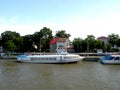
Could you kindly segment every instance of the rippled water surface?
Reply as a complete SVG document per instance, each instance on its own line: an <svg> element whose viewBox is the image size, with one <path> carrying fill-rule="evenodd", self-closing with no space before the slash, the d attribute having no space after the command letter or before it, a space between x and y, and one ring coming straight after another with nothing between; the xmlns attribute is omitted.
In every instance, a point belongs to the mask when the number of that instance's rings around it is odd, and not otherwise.
<svg viewBox="0 0 120 90"><path fill-rule="evenodd" d="M2 60L4 59L0 60L0 90L120 90L120 65L103 65L98 62L91 62L81 61L77 63L69 64L40 64L22 63L18 63L14 61L16 60Z"/></svg>

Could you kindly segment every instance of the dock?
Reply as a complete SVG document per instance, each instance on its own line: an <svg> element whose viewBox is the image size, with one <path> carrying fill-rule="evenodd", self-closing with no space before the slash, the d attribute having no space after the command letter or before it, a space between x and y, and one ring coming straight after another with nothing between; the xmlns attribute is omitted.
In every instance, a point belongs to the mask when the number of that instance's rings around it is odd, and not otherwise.
<svg viewBox="0 0 120 90"><path fill-rule="evenodd" d="M79 53L80 56L84 56L85 58L84 57L83 61L96 61L96 62L100 60L100 58L106 55L106 53Z"/></svg>

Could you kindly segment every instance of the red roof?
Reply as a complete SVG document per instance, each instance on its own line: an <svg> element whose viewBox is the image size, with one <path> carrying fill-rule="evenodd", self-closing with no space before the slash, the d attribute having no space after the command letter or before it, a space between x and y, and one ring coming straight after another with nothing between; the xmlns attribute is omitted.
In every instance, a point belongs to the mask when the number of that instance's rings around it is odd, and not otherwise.
<svg viewBox="0 0 120 90"><path fill-rule="evenodd" d="M56 42L64 42L68 39L64 38L54 38L52 39L51 40L49 44L51 44L49 45L56 44Z"/></svg>
<svg viewBox="0 0 120 90"><path fill-rule="evenodd" d="M99 39L109 39L107 37L103 36L99 37L97 38Z"/></svg>
<svg viewBox="0 0 120 90"><path fill-rule="evenodd" d="M58 41L56 40L58 39L55 38L51 39L51 40L49 44L54 44Z"/></svg>

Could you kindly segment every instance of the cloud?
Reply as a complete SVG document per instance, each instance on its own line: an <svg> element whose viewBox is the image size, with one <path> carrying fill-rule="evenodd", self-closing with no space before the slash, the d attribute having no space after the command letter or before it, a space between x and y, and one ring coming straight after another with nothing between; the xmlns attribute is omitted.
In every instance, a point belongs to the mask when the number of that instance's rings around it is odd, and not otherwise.
<svg viewBox="0 0 120 90"><path fill-rule="evenodd" d="M22 35L32 34L36 32L37 32L44 27L48 27L49 28L53 31L53 35L55 35L56 31L61 30L67 30L65 31L71 35L70 39L73 40L73 38L77 38L78 37L83 38L83 39L87 37L87 35L94 35L96 38L100 36L108 36L108 34L115 33L115 34L119 34L120 27L119 22L120 24L120 19L119 14L113 14L109 15L99 16L100 17L90 19L86 18L80 18L78 17L73 19L73 17L71 20L65 21L61 23L53 22L50 21L41 23L33 24L26 24L22 25L21 23L21 25L17 23L17 19L18 18L14 17L8 20L11 24L4 24L0 25L0 33L1 33L7 30L15 31L21 34ZM7 22L7 20L6 19L0 18L0 23L3 22Z"/></svg>
<svg viewBox="0 0 120 90"><path fill-rule="evenodd" d="M74 39L74 37L80 37L84 38L88 36L86 35L94 35L95 37L104 36L108 36L108 34L115 33L115 34L119 34L120 27L119 22L120 24L120 17L119 17L120 15L118 14L111 14L113 15L108 15L100 16L96 18L92 19L81 19L66 25L66 30L68 30Z"/></svg>

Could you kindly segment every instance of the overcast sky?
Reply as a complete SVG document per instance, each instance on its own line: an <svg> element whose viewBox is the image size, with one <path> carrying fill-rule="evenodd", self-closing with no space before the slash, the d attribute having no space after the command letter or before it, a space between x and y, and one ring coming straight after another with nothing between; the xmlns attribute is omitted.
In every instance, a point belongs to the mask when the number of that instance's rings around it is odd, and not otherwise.
<svg viewBox="0 0 120 90"><path fill-rule="evenodd" d="M95 37L104 36L108 36L108 35L113 33L116 34L120 34L120 0L0 0L0 33L1 33L7 30L15 31L19 33L22 35L33 34L33 33L38 31L44 27L46 27L50 28L53 32L53 35L56 31L60 30L64 30L71 35L71 39L79 37L84 39L85 37L86 39L87 35L94 35Z"/></svg>

